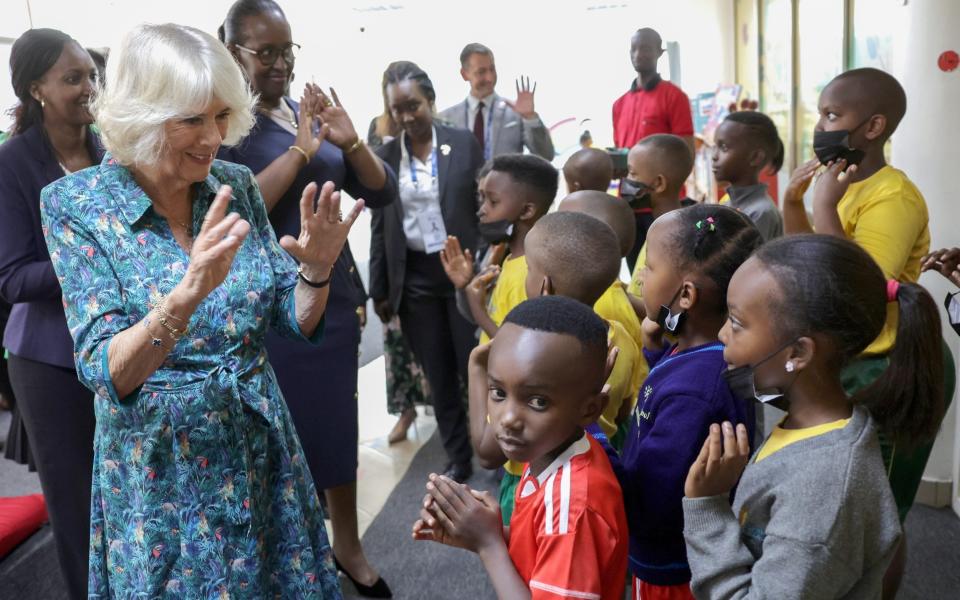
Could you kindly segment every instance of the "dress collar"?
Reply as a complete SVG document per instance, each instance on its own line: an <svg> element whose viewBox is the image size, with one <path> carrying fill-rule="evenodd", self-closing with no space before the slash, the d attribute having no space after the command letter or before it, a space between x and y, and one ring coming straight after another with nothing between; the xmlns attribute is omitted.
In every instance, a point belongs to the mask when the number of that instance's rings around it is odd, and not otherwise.
<svg viewBox="0 0 960 600"><path fill-rule="evenodd" d="M662 80L661 76L657 72L647 84L642 86L642 90L648 92L653 91ZM639 76L631 80L630 91L633 92L638 91L638 82Z"/></svg>

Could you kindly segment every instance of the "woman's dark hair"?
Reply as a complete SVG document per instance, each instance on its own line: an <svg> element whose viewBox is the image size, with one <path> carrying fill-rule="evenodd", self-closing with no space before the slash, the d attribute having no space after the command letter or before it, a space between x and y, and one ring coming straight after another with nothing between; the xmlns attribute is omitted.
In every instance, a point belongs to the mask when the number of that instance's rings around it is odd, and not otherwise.
<svg viewBox="0 0 960 600"><path fill-rule="evenodd" d="M218 39L225 44L242 42L240 33L243 28L246 19L270 12L276 12L285 17L284 13L275 0L237 0L230 8L224 21L217 30Z"/></svg>
<svg viewBox="0 0 960 600"><path fill-rule="evenodd" d="M21 134L30 127L43 121L42 105L30 93L31 84L41 78L58 60L66 44L75 41L68 35L58 30L45 28L28 30L15 41L11 49L9 66L10 66L12 86L19 101L9 112L14 118L13 135Z"/></svg>
<svg viewBox="0 0 960 600"><path fill-rule="evenodd" d="M780 286L780 298L772 308L781 339L819 333L831 338L836 346L836 364L841 368L849 363L874 341L883 329L887 316L887 281L881 270L867 252L853 242L828 235L802 235L783 238L767 243L755 255ZM852 400L867 407L885 433L908 446L933 441L945 412L943 378L944 369L941 326L937 306L925 289L915 283L901 283L896 296L899 317L895 343L889 355L889 366L878 379L855 394Z"/></svg>
<svg viewBox="0 0 960 600"><path fill-rule="evenodd" d="M382 140L388 136L395 137L400 133L400 127L393 119L390 112L385 91L388 84L388 79L389 65L388 69L384 71L381 82L383 101L383 113L375 118L375 134Z"/></svg>
<svg viewBox="0 0 960 600"><path fill-rule="evenodd" d="M435 89L428 75L415 63L408 61L397 61L389 64L383 75L382 88L384 99L386 99L386 89L389 84L396 84L408 80L413 81L417 86L423 96L433 105L435 101L436 97Z"/></svg>
<svg viewBox="0 0 960 600"><path fill-rule="evenodd" d="M784 159L784 147L774 123L766 114L755 111L737 111L729 114L725 120L737 123L747 128L749 133L764 150L774 173L779 172L783 165Z"/></svg>
<svg viewBox="0 0 960 600"><path fill-rule="evenodd" d="M762 235L749 218L733 208L715 204L699 204L677 210L677 224L672 241L673 257L676 266L682 269L695 271L709 278L718 288L717 300L722 311L726 312L726 296L731 278L740 265L748 259L753 251L763 243Z"/></svg>

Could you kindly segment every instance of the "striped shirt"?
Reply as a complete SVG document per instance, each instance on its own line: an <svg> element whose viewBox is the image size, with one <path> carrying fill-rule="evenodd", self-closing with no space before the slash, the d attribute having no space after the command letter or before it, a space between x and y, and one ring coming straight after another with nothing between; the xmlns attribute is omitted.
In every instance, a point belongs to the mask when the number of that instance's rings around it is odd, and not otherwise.
<svg viewBox="0 0 960 600"><path fill-rule="evenodd" d="M593 600L622 599L627 565L628 537L626 518L620 488L604 450L591 436L585 435L566 450L538 476L531 476L528 465L517 487L514 512L511 520L509 553L521 577L528 583L533 599L571 598Z"/></svg>

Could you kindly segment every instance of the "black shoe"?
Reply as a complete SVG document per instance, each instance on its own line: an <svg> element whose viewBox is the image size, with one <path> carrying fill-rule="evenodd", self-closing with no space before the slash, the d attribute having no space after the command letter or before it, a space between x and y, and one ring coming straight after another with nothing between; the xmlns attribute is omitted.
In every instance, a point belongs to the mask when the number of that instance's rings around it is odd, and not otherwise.
<svg viewBox="0 0 960 600"><path fill-rule="evenodd" d="M472 464L468 462L466 463L451 463L442 474L444 476L462 484L471 477L473 473Z"/></svg>
<svg viewBox="0 0 960 600"><path fill-rule="evenodd" d="M371 598L392 598L392 592L382 577L378 577L377 581L373 585L367 586L355 580L343 567L335 557L334 558L336 567L338 571L347 577L354 586L360 596Z"/></svg>

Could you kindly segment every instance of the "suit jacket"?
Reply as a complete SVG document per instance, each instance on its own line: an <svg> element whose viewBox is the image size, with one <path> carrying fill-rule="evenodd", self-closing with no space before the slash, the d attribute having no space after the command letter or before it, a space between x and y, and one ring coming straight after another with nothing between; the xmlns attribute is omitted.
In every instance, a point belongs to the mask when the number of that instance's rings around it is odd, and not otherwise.
<svg viewBox="0 0 960 600"><path fill-rule="evenodd" d="M447 233L458 238L462 247L471 249L475 256L479 237L477 212L478 208L476 175L483 162L483 156L478 142L470 131L449 127L434 120L437 142L437 171L440 206ZM385 207L372 210L370 266L370 296L376 301L389 300L394 311L398 311L402 296L406 264L407 244L403 228L403 201L397 201ZM375 153L399 175L401 154L400 136L375 149ZM444 145L450 148L449 154L442 151Z"/></svg>
<svg viewBox="0 0 960 600"><path fill-rule="evenodd" d="M525 145L533 153L551 162L555 155L554 147L549 131L540 119L536 118L536 124L528 125L520 115L507 105L499 95L494 94L494 108L491 137L492 157L502 154L513 153L522 153ZM463 101L440 112L440 118L455 127L463 128L472 131L474 123L468 123L469 113L468 100Z"/></svg>
<svg viewBox="0 0 960 600"><path fill-rule="evenodd" d="M37 124L0 145L0 297L13 305L4 334L3 346L20 357L66 368L74 368L73 341L66 322L60 285L52 265L41 227L40 206L40 192L47 185L65 176L43 131L42 125ZM103 154L99 139L88 129L87 149L95 165L101 161Z"/></svg>

